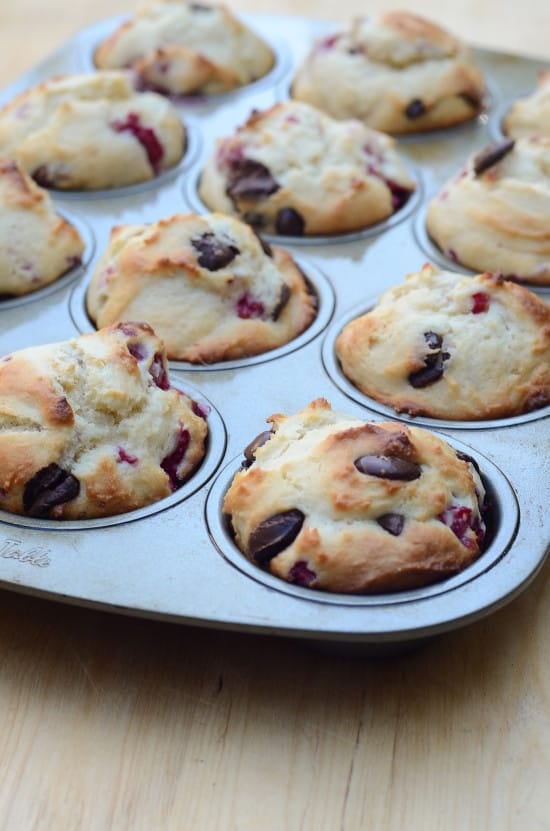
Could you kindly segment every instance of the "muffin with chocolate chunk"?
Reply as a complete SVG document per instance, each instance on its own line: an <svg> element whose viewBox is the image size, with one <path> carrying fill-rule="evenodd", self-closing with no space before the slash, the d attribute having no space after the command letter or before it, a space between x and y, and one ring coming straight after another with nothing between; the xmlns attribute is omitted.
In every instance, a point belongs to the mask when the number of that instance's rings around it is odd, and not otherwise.
<svg viewBox="0 0 550 831"><path fill-rule="evenodd" d="M0 359L0 509L17 514L59 520L95 518L120 514L154 503L178 489L192 474L204 457L207 426L201 407L177 389L170 387L163 344L146 324L125 323L64 342L22 349Z"/></svg>
<svg viewBox="0 0 550 831"><path fill-rule="evenodd" d="M528 138L510 139L488 147L471 156L464 167L455 175L429 203L426 221L428 234L448 259L476 271L498 272L510 279L540 286L550 285L550 138L534 136Z"/></svg>
<svg viewBox="0 0 550 831"><path fill-rule="evenodd" d="M232 136L218 140L216 151L207 161L200 180L199 193L204 203L211 209L238 216L259 229L272 233L294 236L343 233L366 228L387 219L404 205L416 188L396 150L391 138L366 127L357 120L338 122L305 103L286 101L263 111L254 111L246 122Z"/></svg>
<svg viewBox="0 0 550 831"><path fill-rule="evenodd" d="M26 295L51 283L80 263L84 248L84 244L77 230L56 212L51 198L47 192L36 185L14 159L0 159L0 298Z"/></svg>
<svg viewBox="0 0 550 831"><path fill-rule="evenodd" d="M356 17L347 28L318 40L295 75L291 93L293 98L307 102L338 119L357 118L375 129L395 134L414 133L453 126L473 118L482 108L484 93L484 79L468 47L457 38L436 24L408 11L387 11L375 17Z"/></svg>
<svg viewBox="0 0 550 831"><path fill-rule="evenodd" d="M483 274L472 278L426 266L418 273L410 274L404 283L385 292L373 309L349 322L337 338L335 348L343 373L363 393L399 412L436 418L466 420L508 417L540 408L550 402L550 306L527 289L493 274Z"/></svg>
<svg viewBox="0 0 550 831"><path fill-rule="evenodd" d="M229 216L214 213L207 215L176 215L146 226L123 226L113 229L109 245L98 263L87 293L87 309L92 320L99 327L124 319L146 319L165 343L168 357L198 363L208 363L253 356L286 344L310 325L316 314L316 299L306 279L290 254L279 248L272 248L260 239L249 226Z"/></svg>
<svg viewBox="0 0 550 831"><path fill-rule="evenodd" d="M485 535L484 510L485 491L475 462L428 431L392 422L367 422L355 417L333 411L327 401L319 399L294 415L275 415L270 418L271 431L263 434L247 448L245 463L226 492L223 507L233 530L236 544L250 560L285 581L314 589L350 593L388 592L430 584L460 572L481 554Z"/></svg>
<svg viewBox="0 0 550 831"><path fill-rule="evenodd" d="M534 135L539 135L550 138L550 71L540 71L536 90L532 93L515 101L510 108L503 119L502 126L504 134L512 138L517 138Z"/></svg>
<svg viewBox="0 0 550 831"><path fill-rule="evenodd" d="M113 71L86 75L71 75L50 79L20 94L0 110L0 153L14 157L39 185L64 190L96 190L125 186L147 181L175 165L182 157L185 147L185 129L174 106L162 96L151 92L136 92L128 73Z"/></svg>
<svg viewBox="0 0 550 831"><path fill-rule="evenodd" d="M193 94L210 95L238 88L266 75L273 66L274 56L270 47L256 34L233 15L226 6L185 0L157 0L141 5L133 18L121 24L95 51L94 62L99 69L131 68L137 76L140 86L166 94Z"/></svg>

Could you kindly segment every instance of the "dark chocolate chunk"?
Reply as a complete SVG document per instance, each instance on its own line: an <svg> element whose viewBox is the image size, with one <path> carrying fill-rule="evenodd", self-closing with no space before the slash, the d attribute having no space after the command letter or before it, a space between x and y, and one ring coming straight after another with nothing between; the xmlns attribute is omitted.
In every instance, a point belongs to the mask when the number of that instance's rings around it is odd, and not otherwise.
<svg viewBox="0 0 550 831"><path fill-rule="evenodd" d="M359 472L364 474L386 479L405 481L411 481L420 477L422 471L420 465L416 463L396 456L376 455L366 455L360 457L354 461L354 465Z"/></svg>
<svg viewBox="0 0 550 831"><path fill-rule="evenodd" d="M293 208L289 207L280 209L277 215L275 225L277 233L290 236L303 236L305 228L305 222L302 216Z"/></svg>
<svg viewBox="0 0 550 831"><path fill-rule="evenodd" d="M217 237L211 232L207 232L198 237L192 239L191 243L194 249L200 253L197 259L199 265L213 272L225 267L240 253L240 249L234 245L223 240Z"/></svg>
<svg viewBox="0 0 550 831"><path fill-rule="evenodd" d="M254 463L255 459L254 453L256 449L266 443L270 439L273 433L270 429L262 432L251 441L246 447L243 452L244 452L245 460L242 465L242 468L248 468Z"/></svg>
<svg viewBox="0 0 550 831"><path fill-rule="evenodd" d="M443 340L442 336L437 333L429 331L424 333L424 338L427 344L433 351L424 357L424 367L416 371L409 374L408 381L414 388L419 389L427 386L435 382L441 378L445 369L444 362L450 358L450 353L442 350Z"/></svg>
<svg viewBox="0 0 550 831"><path fill-rule="evenodd" d="M291 295L290 289L286 283L282 286L280 294L279 300L272 314L272 319L276 321L285 307L289 300Z"/></svg>
<svg viewBox="0 0 550 831"><path fill-rule="evenodd" d="M48 517L51 508L76 498L80 491L80 484L78 479L55 463L51 463L37 472L25 485L23 496L23 506L25 511L29 516L38 517Z"/></svg>
<svg viewBox="0 0 550 831"><path fill-rule="evenodd" d="M464 461L472 465L478 474L481 475L481 471L479 466L476 460L467 454L460 451L456 451L456 455L459 459Z"/></svg>
<svg viewBox="0 0 550 831"><path fill-rule="evenodd" d="M471 93L464 92L459 94L459 96L461 99L475 110L480 109L482 102L481 96Z"/></svg>
<svg viewBox="0 0 550 831"><path fill-rule="evenodd" d="M494 144L486 148L475 156L473 162L473 168L476 175L480 175L505 157L513 148L515 144L515 140L509 139L498 144Z"/></svg>
<svg viewBox="0 0 550 831"><path fill-rule="evenodd" d="M237 160L230 165L229 172L229 182L226 193L233 200L241 199L254 201L263 199L276 191L281 187L272 176L268 168L260 162L245 158Z"/></svg>
<svg viewBox="0 0 550 831"><path fill-rule="evenodd" d="M273 258L273 251L271 247L268 242L264 240L252 224L252 228L265 254L271 258Z"/></svg>
<svg viewBox="0 0 550 831"><path fill-rule="evenodd" d="M377 523L387 532L394 536L399 536L404 528L405 518L403 515L395 513L387 513L377 518Z"/></svg>
<svg viewBox="0 0 550 831"><path fill-rule="evenodd" d="M40 166L33 171L31 175L34 181L40 186L46 188L55 187L55 182L50 170L49 166L45 164Z"/></svg>
<svg viewBox="0 0 550 831"><path fill-rule="evenodd" d="M425 105L421 99L417 98L411 101L405 110L405 114L409 119L413 120L425 114L426 113L426 109Z"/></svg>
<svg viewBox="0 0 550 831"><path fill-rule="evenodd" d="M277 514L263 521L250 535L248 547L250 556L260 565L264 565L288 547L297 538L306 516L298 509L290 509L290 510Z"/></svg>
<svg viewBox="0 0 550 831"><path fill-rule="evenodd" d="M265 218L262 214L255 212L244 212L243 217L244 221L250 225L254 231L262 228L265 224Z"/></svg>

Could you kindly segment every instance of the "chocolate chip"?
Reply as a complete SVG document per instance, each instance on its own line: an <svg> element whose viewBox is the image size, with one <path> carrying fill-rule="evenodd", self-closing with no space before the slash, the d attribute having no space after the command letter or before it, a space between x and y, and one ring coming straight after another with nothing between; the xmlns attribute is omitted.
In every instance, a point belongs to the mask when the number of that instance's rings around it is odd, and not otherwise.
<svg viewBox="0 0 550 831"><path fill-rule="evenodd" d="M270 439L273 434L271 430L267 430L262 432L251 441L246 447L243 452L244 452L245 460L242 465L242 468L248 468L255 462L255 454L256 449L265 444Z"/></svg>
<svg viewBox="0 0 550 831"><path fill-rule="evenodd" d="M290 510L277 514L263 521L250 535L248 547L250 556L260 565L264 565L288 547L298 536L306 516L298 509L290 509Z"/></svg>
<svg viewBox="0 0 550 831"><path fill-rule="evenodd" d="M207 232L198 237L192 239L191 244L196 251L201 252L197 259L199 265L213 272L225 267L241 252L235 245L219 239L213 232Z"/></svg>
<svg viewBox="0 0 550 831"><path fill-rule="evenodd" d="M443 340L442 336L437 333L429 331L424 333L424 338L428 346L434 351L424 357L424 367L416 371L409 374L408 379L409 383L416 389L425 387L435 382L441 378L445 369L444 362L450 358L450 353L442 350Z"/></svg>
<svg viewBox="0 0 550 831"><path fill-rule="evenodd" d="M279 317L289 300L291 295L290 289L286 283L282 286L280 294L279 300L272 314L273 321L276 321Z"/></svg>
<svg viewBox="0 0 550 831"><path fill-rule="evenodd" d="M302 216L293 208L288 207L280 209L277 215L275 225L277 233L292 236L301 236L304 234L305 226L305 222Z"/></svg>
<svg viewBox="0 0 550 831"><path fill-rule="evenodd" d="M425 114L426 113L426 109L425 105L421 99L417 98L411 101L405 110L405 114L409 119L413 120Z"/></svg>
<svg viewBox="0 0 550 831"><path fill-rule="evenodd" d="M406 518L403 515L395 513L387 513L377 518L376 522L387 532L394 536L399 536L402 532Z"/></svg>
<svg viewBox="0 0 550 831"><path fill-rule="evenodd" d="M473 168L476 175L480 175L501 160L514 148L515 140L511 139L492 145L482 151L475 156L473 162Z"/></svg>
<svg viewBox="0 0 550 831"><path fill-rule="evenodd" d="M277 191L281 187L272 176L268 168L260 162L249 159L239 159L231 164L229 170L229 182L226 192L232 200L244 199L253 201L262 199Z"/></svg>
<svg viewBox="0 0 550 831"><path fill-rule="evenodd" d="M376 455L366 455L358 458L354 461L355 468L361 473L384 479L404 481L411 481L420 477L422 471L420 465L416 463L396 456Z"/></svg>
<svg viewBox="0 0 550 831"><path fill-rule="evenodd" d="M40 186L46 188L54 187L55 183L50 170L47 165L40 165L31 175L35 182Z"/></svg>
<svg viewBox="0 0 550 831"><path fill-rule="evenodd" d="M265 226L266 221L264 216L262 214L255 212L244 212L243 217L244 221L250 225L254 231Z"/></svg>
<svg viewBox="0 0 550 831"><path fill-rule="evenodd" d="M38 517L48 517L51 508L76 498L80 491L80 484L78 479L55 463L51 463L37 472L25 485L23 496L23 506L25 511L29 516Z"/></svg>

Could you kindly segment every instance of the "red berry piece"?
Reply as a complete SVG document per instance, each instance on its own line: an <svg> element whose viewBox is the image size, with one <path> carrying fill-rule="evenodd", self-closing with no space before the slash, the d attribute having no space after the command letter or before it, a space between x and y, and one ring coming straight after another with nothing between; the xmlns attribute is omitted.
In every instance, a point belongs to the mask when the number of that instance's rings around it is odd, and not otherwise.
<svg viewBox="0 0 550 831"><path fill-rule="evenodd" d="M239 298L236 305L237 314L240 318L244 319L259 318L263 316L265 310L263 304L259 301L255 300L248 292Z"/></svg>
<svg viewBox="0 0 550 831"><path fill-rule="evenodd" d="M472 295L472 308L471 310L473 314L478 314L483 313L488 311L490 303L490 299L489 295L483 292L478 292Z"/></svg>
<svg viewBox="0 0 550 831"><path fill-rule="evenodd" d="M177 444L174 450L166 457L161 461L161 468L166 472L169 477L172 490L175 491L180 487L183 481L179 476L178 470L184 458L190 442L190 436L189 431L185 428L181 428Z"/></svg>
<svg viewBox="0 0 550 831"><path fill-rule="evenodd" d="M130 111L125 120L119 120L112 122L111 126L117 132L130 132L137 139L144 149L147 155L150 164L155 174L158 174L160 170L160 164L164 155L164 151L163 147L152 128L143 125L138 114Z"/></svg>

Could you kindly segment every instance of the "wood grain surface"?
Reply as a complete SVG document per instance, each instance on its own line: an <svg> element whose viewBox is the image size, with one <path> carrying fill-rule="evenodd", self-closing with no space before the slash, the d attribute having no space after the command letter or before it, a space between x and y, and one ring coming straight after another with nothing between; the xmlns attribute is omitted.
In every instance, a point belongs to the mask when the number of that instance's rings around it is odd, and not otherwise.
<svg viewBox="0 0 550 831"><path fill-rule="evenodd" d="M73 607L8 592L0 592L0 829L133 829L191 831L404 831L511 831L550 830L550 636L550 568L547 564L530 588L505 609L476 624L436 640L409 654L377 660L314 650L298 642L183 627ZM0 85L6 85L86 24L134 8L131 2L38 0L0 1ZM548 58L550 29L549 0L513 2L429 0L407 4L479 44ZM242 1L230 4L237 10L278 12L344 19L366 8L355 0ZM369 10L390 6L372 1Z"/></svg>

